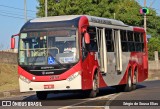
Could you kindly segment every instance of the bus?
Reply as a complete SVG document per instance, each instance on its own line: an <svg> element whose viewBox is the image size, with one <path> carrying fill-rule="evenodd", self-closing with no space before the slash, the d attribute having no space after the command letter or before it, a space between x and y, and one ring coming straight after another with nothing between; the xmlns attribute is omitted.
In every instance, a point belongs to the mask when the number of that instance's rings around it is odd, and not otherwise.
<svg viewBox="0 0 160 109"><path fill-rule="evenodd" d="M11 48L14 49L15 45L15 36L19 36L18 45L18 72L20 91L21 92L35 91L37 98L42 100L46 99L49 93L66 92L74 92L78 91L83 92L89 97L96 97L97 93L98 93L100 88L111 86L115 87L118 90L127 91L136 90L136 84L143 81L148 78L148 62L147 41L146 34L144 28L140 27L126 25L121 21L113 19L104 18L86 15L66 15L62 16L56 16L50 17L36 18L25 23L18 34L11 36Z"/></svg>

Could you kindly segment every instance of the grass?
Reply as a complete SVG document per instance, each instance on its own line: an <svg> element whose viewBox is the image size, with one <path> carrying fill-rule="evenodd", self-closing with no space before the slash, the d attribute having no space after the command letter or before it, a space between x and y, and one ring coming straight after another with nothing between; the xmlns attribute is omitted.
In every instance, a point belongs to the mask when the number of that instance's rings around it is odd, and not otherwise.
<svg viewBox="0 0 160 109"><path fill-rule="evenodd" d="M13 64L8 64L0 63L0 92L4 91L13 90L19 89L18 78L17 69L17 65Z"/></svg>

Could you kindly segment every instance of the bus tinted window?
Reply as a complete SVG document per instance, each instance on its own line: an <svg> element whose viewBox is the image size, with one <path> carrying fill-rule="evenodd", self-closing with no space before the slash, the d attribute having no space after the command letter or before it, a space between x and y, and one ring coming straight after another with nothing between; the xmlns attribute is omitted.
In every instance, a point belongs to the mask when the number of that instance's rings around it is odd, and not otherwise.
<svg viewBox="0 0 160 109"><path fill-rule="evenodd" d="M143 33L140 33L140 42L144 42L144 40L143 37L144 39Z"/></svg>
<svg viewBox="0 0 160 109"><path fill-rule="evenodd" d="M121 36L121 40L122 50L123 52L127 52L128 50L128 44L126 35L126 31L122 31L124 30L120 31Z"/></svg>
<svg viewBox="0 0 160 109"><path fill-rule="evenodd" d="M135 51L140 52L144 51L144 40L143 33L138 32L126 31L122 30L120 31L121 39L122 52L131 52Z"/></svg>
<svg viewBox="0 0 160 109"><path fill-rule="evenodd" d="M135 32L134 35L135 42L140 42L140 33Z"/></svg>
<svg viewBox="0 0 160 109"><path fill-rule="evenodd" d="M94 27L89 27L88 30L87 30L90 35L90 46L89 44L90 48L89 46L90 50L91 51L96 51L94 52L98 51L97 41L96 34L96 28Z"/></svg>
<svg viewBox="0 0 160 109"><path fill-rule="evenodd" d="M134 41L133 36L133 32L129 31L127 32L128 40L129 41Z"/></svg>
<svg viewBox="0 0 160 109"><path fill-rule="evenodd" d="M128 44L129 50L130 52L135 51L135 46L134 42L129 42Z"/></svg>
<svg viewBox="0 0 160 109"><path fill-rule="evenodd" d="M105 29L106 43L107 48L107 52L114 52L114 45L112 35L112 30L110 29Z"/></svg>
<svg viewBox="0 0 160 109"><path fill-rule="evenodd" d="M135 46L136 50L134 51L139 51L137 52L143 51L144 47L143 38L143 33L141 33L135 32L134 35L135 42Z"/></svg>

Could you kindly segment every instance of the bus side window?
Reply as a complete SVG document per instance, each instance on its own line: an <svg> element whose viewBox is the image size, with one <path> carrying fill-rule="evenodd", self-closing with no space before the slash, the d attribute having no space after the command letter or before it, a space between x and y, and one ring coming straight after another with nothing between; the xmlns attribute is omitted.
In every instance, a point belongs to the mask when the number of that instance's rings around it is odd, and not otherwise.
<svg viewBox="0 0 160 109"><path fill-rule="evenodd" d="M134 32L136 33L134 33L135 45L136 51L138 52L145 51L143 50L144 48L143 37L143 33Z"/></svg>
<svg viewBox="0 0 160 109"><path fill-rule="evenodd" d="M96 28L94 27L88 27L88 29L87 30L90 36L90 38L89 51L93 52L91 51L96 52L98 51L97 41L96 32Z"/></svg>
<svg viewBox="0 0 160 109"><path fill-rule="evenodd" d="M141 52L142 51L143 53L144 49L144 33L140 33L140 41L142 48Z"/></svg>
<svg viewBox="0 0 160 109"><path fill-rule="evenodd" d="M112 30L110 29L105 29L105 34L106 40L107 52L114 52L114 43L112 37Z"/></svg>
<svg viewBox="0 0 160 109"><path fill-rule="evenodd" d="M121 38L122 52L128 52L128 44L126 35L126 31L122 30L120 32Z"/></svg>
<svg viewBox="0 0 160 109"><path fill-rule="evenodd" d="M134 35L132 31L128 31L127 33L128 43L129 50L130 52L135 51L135 46L134 39Z"/></svg>

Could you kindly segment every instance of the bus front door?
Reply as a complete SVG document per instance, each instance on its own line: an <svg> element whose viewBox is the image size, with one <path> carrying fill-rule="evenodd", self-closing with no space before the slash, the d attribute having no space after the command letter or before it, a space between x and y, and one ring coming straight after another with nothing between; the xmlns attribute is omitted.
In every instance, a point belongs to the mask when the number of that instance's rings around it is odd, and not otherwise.
<svg viewBox="0 0 160 109"><path fill-rule="evenodd" d="M96 28L97 38L98 52L98 62L100 66L100 71L103 72L101 73L105 75L107 72L107 56L106 51L107 53L106 48L106 44L105 33L105 29L103 28Z"/></svg>

